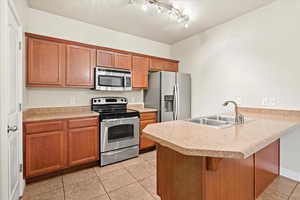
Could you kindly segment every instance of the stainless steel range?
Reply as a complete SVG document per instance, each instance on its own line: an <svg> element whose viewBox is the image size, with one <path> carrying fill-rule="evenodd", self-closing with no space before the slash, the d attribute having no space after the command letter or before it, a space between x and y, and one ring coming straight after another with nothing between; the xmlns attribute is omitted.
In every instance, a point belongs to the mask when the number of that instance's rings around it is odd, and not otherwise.
<svg viewBox="0 0 300 200"><path fill-rule="evenodd" d="M97 98L92 98L92 110L100 113L100 165L103 166L138 156L139 152L139 113L135 111L127 109L127 99L122 97L101 97Z"/></svg>

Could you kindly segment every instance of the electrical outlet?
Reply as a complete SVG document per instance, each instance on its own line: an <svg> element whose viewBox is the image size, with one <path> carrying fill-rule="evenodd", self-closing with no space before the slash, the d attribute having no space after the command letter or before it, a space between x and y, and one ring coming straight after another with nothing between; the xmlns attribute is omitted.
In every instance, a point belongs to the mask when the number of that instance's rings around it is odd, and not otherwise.
<svg viewBox="0 0 300 200"><path fill-rule="evenodd" d="M269 106L275 106L276 104L276 98L274 97L270 98L269 99Z"/></svg>
<svg viewBox="0 0 300 200"><path fill-rule="evenodd" d="M267 97L263 97L261 104L263 106L267 106L268 104L268 98Z"/></svg>

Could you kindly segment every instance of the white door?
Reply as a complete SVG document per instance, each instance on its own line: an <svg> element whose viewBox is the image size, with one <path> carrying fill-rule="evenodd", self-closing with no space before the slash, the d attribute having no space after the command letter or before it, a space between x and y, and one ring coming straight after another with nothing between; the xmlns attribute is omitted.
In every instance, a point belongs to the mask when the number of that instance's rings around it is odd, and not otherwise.
<svg viewBox="0 0 300 200"><path fill-rule="evenodd" d="M8 14L8 25L7 29L8 33L8 47L7 56L8 60L7 73L8 71L7 105L8 117L7 115L8 123L7 137L8 145L8 178L9 200L15 200L19 199L20 191L20 149L20 135L21 111L19 107L21 99L21 78L20 74L22 70L21 61L21 51L19 47L20 37L20 28L14 15L11 9L9 9Z"/></svg>

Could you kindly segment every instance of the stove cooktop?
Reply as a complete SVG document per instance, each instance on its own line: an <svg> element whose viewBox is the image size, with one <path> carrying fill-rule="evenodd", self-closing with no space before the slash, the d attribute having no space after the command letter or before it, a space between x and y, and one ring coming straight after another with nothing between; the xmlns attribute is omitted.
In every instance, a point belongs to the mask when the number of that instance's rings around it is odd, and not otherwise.
<svg viewBox="0 0 300 200"><path fill-rule="evenodd" d="M139 112L133 110L127 109L127 99L123 97L100 97L96 98L91 99L91 109L96 112L100 112L100 121L107 119L129 118L134 117L139 117Z"/></svg>
<svg viewBox="0 0 300 200"><path fill-rule="evenodd" d="M99 112L100 116L100 121L107 119L113 119L126 118L135 117L139 117L139 112L132 110L127 109L123 110L124 109L120 110L106 111L97 111L95 112Z"/></svg>

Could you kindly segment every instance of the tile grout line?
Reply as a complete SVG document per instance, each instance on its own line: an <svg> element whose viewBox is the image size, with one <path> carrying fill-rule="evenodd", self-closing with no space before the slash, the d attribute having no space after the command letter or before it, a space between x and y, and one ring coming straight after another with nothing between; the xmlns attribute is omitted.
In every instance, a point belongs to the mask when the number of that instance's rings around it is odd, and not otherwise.
<svg viewBox="0 0 300 200"><path fill-rule="evenodd" d="M130 183L115 189L109 192L108 193L101 179L98 175L96 172L96 174L99 179L105 190L109 197L109 193L116 191L124 187L126 187L137 182L139 182L130 174L132 173L130 173L126 170L124 166L122 164L122 168L110 171L109 173L111 173L118 170L123 169L129 173L130 177L131 175L132 177L135 181L136 182Z"/></svg>
<svg viewBox="0 0 300 200"><path fill-rule="evenodd" d="M133 176L131 172L124 166L123 166L128 173L132 176L143 189L150 195L153 199L154 200L156 199L156 197L152 195L152 193L145 188L140 182L144 181L146 179L152 177L150 176L149 176L139 180ZM153 165L149 162L146 162L148 161L142 158L141 159L148 164Z"/></svg>
<svg viewBox="0 0 300 200"><path fill-rule="evenodd" d="M153 192L151 192L139 182L140 185L152 196L154 200L157 198L151 193ZM147 178L143 179L144 180Z"/></svg>
<svg viewBox="0 0 300 200"><path fill-rule="evenodd" d="M100 182L100 183L102 186L105 192L109 199L110 200L111 200L111 198L103 183L101 179L98 175L95 169L95 166L93 169L95 172L97 177Z"/></svg>
<svg viewBox="0 0 300 200"><path fill-rule="evenodd" d="M127 172L138 182L150 177L151 177L151 175L147 177L141 178L143 179L138 179L134 176L133 175L126 167L124 167ZM147 169L146 171L148 171Z"/></svg>
<svg viewBox="0 0 300 200"><path fill-rule="evenodd" d="M298 185L299 187L300 183L298 182L294 187L289 196L287 200L291 200L290 199L294 193Z"/></svg>
<svg viewBox="0 0 300 200"><path fill-rule="evenodd" d="M64 200L66 200L66 194L64 180L62 175L62 180L63 190L64 196Z"/></svg>

